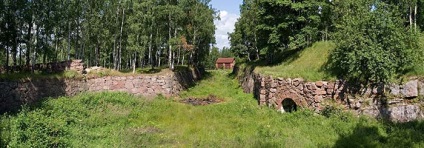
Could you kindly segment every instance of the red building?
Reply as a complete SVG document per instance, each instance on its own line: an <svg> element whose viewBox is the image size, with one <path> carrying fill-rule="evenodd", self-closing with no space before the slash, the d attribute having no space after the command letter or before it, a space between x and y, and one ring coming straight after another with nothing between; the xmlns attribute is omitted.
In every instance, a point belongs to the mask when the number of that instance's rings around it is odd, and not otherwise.
<svg viewBox="0 0 424 148"><path fill-rule="evenodd" d="M233 69L235 65L235 58L219 58L216 60L216 64L215 64L217 69Z"/></svg>

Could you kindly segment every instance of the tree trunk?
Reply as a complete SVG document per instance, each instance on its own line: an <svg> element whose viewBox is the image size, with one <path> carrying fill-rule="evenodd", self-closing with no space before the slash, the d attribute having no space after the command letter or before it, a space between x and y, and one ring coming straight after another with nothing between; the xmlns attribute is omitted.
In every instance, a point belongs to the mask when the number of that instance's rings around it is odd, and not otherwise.
<svg viewBox="0 0 424 148"><path fill-rule="evenodd" d="M177 60L177 65L180 64L181 48L182 47L178 47Z"/></svg>
<svg viewBox="0 0 424 148"><path fill-rule="evenodd" d="M71 28L70 30L71 26L70 28L71 24L69 18L70 12L68 15L68 41L67 54L67 58L68 62L70 59L70 55L71 41ZM68 4L69 2L69 0L68 0Z"/></svg>
<svg viewBox="0 0 424 148"><path fill-rule="evenodd" d="M412 8L413 9L411 5L409 8L410 9L409 16L410 29L412 30L413 22L413 17L412 16L413 12Z"/></svg>
<svg viewBox="0 0 424 148"><path fill-rule="evenodd" d="M76 32L77 34L75 38L75 55L76 53L75 57L76 59L80 59L81 51L81 50L77 48L79 47L78 44L80 36L80 26L79 19L80 21L79 17L77 18L78 20L77 22L76 20L77 28Z"/></svg>
<svg viewBox="0 0 424 148"><path fill-rule="evenodd" d="M159 43L157 43L157 51L156 55L157 65L155 66L160 67L161 67L161 58L160 58L162 51L162 46L160 45L162 42L162 38L159 33L159 27L157 30L157 34L159 37Z"/></svg>
<svg viewBox="0 0 424 148"><path fill-rule="evenodd" d="M47 49L44 49L43 52L43 64L46 64L47 60ZM47 36L48 35L44 35L44 42L47 43L48 43Z"/></svg>
<svg viewBox="0 0 424 148"><path fill-rule="evenodd" d="M115 70L119 69L118 68L118 63L117 52L116 48L117 46L116 44L117 40L116 38L117 34L114 34L114 35L113 52L112 54L113 58L113 65ZM118 24L119 24L119 6L117 9L116 15L116 19L115 23Z"/></svg>
<svg viewBox="0 0 424 148"><path fill-rule="evenodd" d="M154 66L153 68L153 64L152 61L153 63L152 56L152 41L153 43L152 39L153 35L154 34L150 33L149 40L149 45L148 49L149 47L148 51L149 49L148 54L148 64L150 64L153 70Z"/></svg>
<svg viewBox="0 0 424 148"><path fill-rule="evenodd" d="M171 70L174 70L174 66L175 56L175 52L172 52L172 49L171 52L171 56L172 54L171 59ZM174 32L174 37L176 40L177 36L177 29L175 29Z"/></svg>
<svg viewBox="0 0 424 148"><path fill-rule="evenodd" d="M59 54L58 47L59 37L56 35L58 34L56 30L54 35L55 39L55 60L53 61L57 62L58 60L57 61L58 57L58 52ZM60 28L59 31L60 33Z"/></svg>
<svg viewBox="0 0 424 148"><path fill-rule="evenodd" d="M27 37L27 44L26 59L26 65L29 69L30 65L30 60L31 46L32 46L31 42L32 36L31 37L32 31L31 33L33 25L32 22L32 15L31 18L29 22L28 23L28 27L29 25L27 32L28 32Z"/></svg>
<svg viewBox="0 0 424 148"><path fill-rule="evenodd" d="M170 41L172 37L171 32L172 28L171 30L171 20L172 22L171 17L169 13L168 18L169 19L168 26L168 45L169 43L168 51L169 49L168 54L168 63L169 69L173 70L171 69L173 69L172 64L172 46L169 41Z"/></svg>
<svg viewBox="0 0 424 148"><path fill-rule="evenodd" d="M160 58L162 50L160 46L159 49L157 53L157 55L158 65L156 66L161 67L161 58Z"/></svg>
<svg viewBox="0 0 424 148"><path fill-rule="evenodd" d="M96 43L95 52L95 66L100 66L100 55L99 50L100 46L99 48L99 43Z"/></svg>
<svg viewBox="0 0 424 148"><path fill-rule="evenodd" d="M119 48L119 57L118 70L121 70L122 54L122 40L123 32L123 28L125 17L125 8L123 8L122 13L122 18L120 31L120 35Z"/></svg>
<svg viewBox="0 0 424 148"><path fill-rule="evenodd" d="M18 39L17 35L14 40L14 43L12 47L12 55L11 53L12 56L13 66L16 66L17 64L17 49L18 45L18 41L17 37Z"/></svg>
<svg viewBox="0 0 424 148"><path fill-rule="evenodd" d="M197 34L196 29L197 28L193 27L194 28L193 39L193 48L191 52L189 62L188 61L189 66L194 64L193 54L195 57L196 55L196 47L197 49L196 42L197 36L196 36Z"/></svg>
<svg viewBox="0 0 424 148"><path fill-rule="evenodd" d="M185 57L183 53L182 58L181 65L184 65L184 61Z"/></svg>
<svg viewBox="0 0 424 148"><path fill-rule="evenodd" d="M5 48L6 57L5 68L8 73L9 71L9 51L7 45Z"/></svg>
<svg viewBox="0 0 424 148"><path fill-rule="evenodd" d="M81 46L80 49L81 47L80 51L81 49L81 54L80 59L84 61L85 55L85 48L84 50L85 47L84 36L85 38L84 33L83 27L81 27L81 22L80 24L80 29L81 33L80 46Z"/></svg>
<svg viewBox="0 0 424 148"><path fill-rule="evenodd" d="M256 51L256 59L259 59L260 57L260 52L258 47L257 46L257 36L255 32L254 36L254 40L255 44L254 42L254 47Z"/></svg>
<svg viewBox="0 0 424 148"><path fill-rule="evenodd" d="M36 54L37 54L36 50L38 46L37 47L38 43L38 38L39 30L39 26L38 24L35 31L36 35L35 33L35 39L34 43L35 47L33 51L33 56L31 64L32 64L31 72L34 73L35 64L37 63Z"/></svg>
<svg viewBox="0 0 424 148"><path fill-rule="evenodd" d="M22 47L20 43L19 46L19 65L22 66Z"/></svg>
<svg viewBox="0 0 424 148"><path fill-rule="evenodd" d="M416 33L417 29L417 12L418 6L417 8L417 3L415 4L414 15L414 30Z"/></svg>
<svg viewBox="0 0 424 148"><path fill-rule="evenodd" d="M136 66L137 56L137 52L134 53L134 59L132 63L133 73L134 75L136 71Z"/></svg>

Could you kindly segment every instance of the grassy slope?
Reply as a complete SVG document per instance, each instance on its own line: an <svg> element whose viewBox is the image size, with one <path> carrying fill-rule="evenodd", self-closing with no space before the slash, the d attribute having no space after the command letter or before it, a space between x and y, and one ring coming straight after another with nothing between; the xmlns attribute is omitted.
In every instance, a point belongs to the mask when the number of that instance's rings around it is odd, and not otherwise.
<svg viewBox="0 0 424 148"><path fill-rule="evenodd" d="M41 145L45 148L50 143L73 147L334 147L382 147L413 146L424 147L424 123L416 123L393 125L385 125L372 119L352 117L350 114L338 113L328 118L308 111L300 111L289 114L282 114L265 107L259 107L251 94L244 94L235 80L230 78L227 71L213 71L211 77L202 81L195 87L181 94L180 98L169 99L159 98L152 100L147 100L120 93L83 94L72 98L61 98L47 101L37 109L31 111L27 110L8 118L3 116L0 126L2 142L11 141L12 147L25 147ZM218 104L203 106L193 106L177 102L182 98L191 97L203 97L213 94L225 101ZM7 135L12 132L12 136Z"/></svg>
<svg viewBox="0 0 424 148"><path fill-rule="evenodd" d="M331 42L317 42L310 47L305 49L300 53L299 57L291 61L281 63L280 65L274 66L260 66L255 68L256 72L267 75L271 75L276 77L293 78L301 77L302 78L313 81L320 80L328 80L335 79L335 76L330 75L323 71L323 67L325 63L326 63L331 51L335 48L335 44Z"/></svg>
<svg viewBox="0 0 424 148"><path fill-rule="evenodd" d="M331 52L336 46L333 42L316 42L310 47L303 50L298 57L294 56L295 58L283 62L278 65L274 66L257 66L255 69L256 72L267 75L271 75L275 77L294 78L303 78L311 81L324 80L334 80L337 76L332 75L324 70L324 66L328 59ZM416 77L424 77L424 61L422 57L411 70L401 76L401 78ZM424 49L424 36L420 37L419 47Z"/></svg>

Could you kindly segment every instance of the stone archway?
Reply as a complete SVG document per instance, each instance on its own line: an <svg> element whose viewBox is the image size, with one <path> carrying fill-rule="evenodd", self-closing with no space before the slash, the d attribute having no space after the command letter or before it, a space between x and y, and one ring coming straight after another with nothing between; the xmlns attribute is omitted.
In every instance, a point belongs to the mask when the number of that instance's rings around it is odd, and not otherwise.
<svg viewBox="0 0 424 148"><path fill-rule="evenodd" d="M294 100L290 98L286 98L282 100L281 105L281 112L292 112L297 111L298 106Z"/></svg>

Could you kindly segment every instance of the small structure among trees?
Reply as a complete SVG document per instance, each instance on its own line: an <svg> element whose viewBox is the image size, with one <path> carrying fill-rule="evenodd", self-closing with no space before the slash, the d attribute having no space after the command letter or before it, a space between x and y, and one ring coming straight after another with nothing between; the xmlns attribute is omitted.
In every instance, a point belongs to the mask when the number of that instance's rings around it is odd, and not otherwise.
<svg viewBox="0 0 424 148"><path fill-rule="evenodd" d="M216 61L215 65L217 69L233 69L235 65L236 61L235 63L235 58L218 58Z"/></svg>

